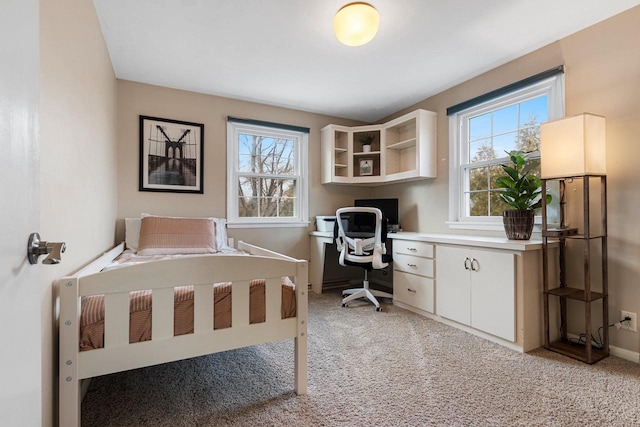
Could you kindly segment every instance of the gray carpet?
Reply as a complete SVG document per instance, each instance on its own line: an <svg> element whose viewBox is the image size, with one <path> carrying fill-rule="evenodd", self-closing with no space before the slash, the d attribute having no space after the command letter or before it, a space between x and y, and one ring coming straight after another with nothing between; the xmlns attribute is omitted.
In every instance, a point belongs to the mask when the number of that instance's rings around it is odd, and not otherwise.
<svg viewBox="0 0 640 427"><path fill-rule="evenodd" d="M368 426L640 426L640 366L612 356L592 366L540 349L527 354L522 354L388 304L383 304L383 312L376 313L370 304L359 303L341 309L339 293L331 290L320 295L309 294L309 384L307 396L297 396L293 391L293 346L291 340L216 354L168 364L100 377L93 380L82 406L82 426Z"/></svg>

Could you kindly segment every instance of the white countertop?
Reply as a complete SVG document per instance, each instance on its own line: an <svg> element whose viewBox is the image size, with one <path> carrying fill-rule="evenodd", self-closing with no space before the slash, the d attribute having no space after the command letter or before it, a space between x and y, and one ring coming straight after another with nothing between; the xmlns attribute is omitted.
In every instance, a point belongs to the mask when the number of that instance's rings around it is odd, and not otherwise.
<svg viewBox="0 0 640 427"><path fill-rule="evenodd" d="M528 240L510 240L505 237L493 237L456 234L437 234L413 232L406 232L387 233L387 238L392 239L400 239L429 242L439 244L450 244L499 249L520 251L541 250L543 241L534 239ZM330 238L334 237L332 232L323 232L313 231L309 233L312 236Z"/></svg>

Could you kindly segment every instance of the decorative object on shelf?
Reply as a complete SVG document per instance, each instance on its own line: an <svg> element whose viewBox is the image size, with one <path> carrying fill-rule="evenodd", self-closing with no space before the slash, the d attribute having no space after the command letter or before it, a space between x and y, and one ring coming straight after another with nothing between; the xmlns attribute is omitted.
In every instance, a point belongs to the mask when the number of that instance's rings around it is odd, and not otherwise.
<svg viewBox="0 0 640 427"><path fill-rule="evenodd" d="M374 38L378 31L380 18L378 12L372 5L362 2L355 2L344 5L336 14L333 22L335 35L340 42L348 46L360 46L368 43Z"/></svg>
<svg viewBox="0 0 640 427"><path fill-rule="evenodd" d="M558 181L560 197L559 226L548 227L546 207L542 211L544 321L545 335L545 348L591 364L609 356L607 236L605 117L585 113L541 125L541 168L543 197L546 194L547 181ZM572 211L572 220L577 220L578 228L570 228L565 221L565 188L567 184L573 185L576 192L576 200L581 200L581 209ZM569 255L576 261L575 257L582 257L582 271L567 268ZM584 310L582 316L568 316L568 309L576 310L580 303ZM600 328L592 317L592 311L602 313ZM585 322L570 326L570 320L583 318ZM557 254L549 249L551 244L557 245ZM559 273L556 277L551 276L552 271ZM552 333L557 323L558 333ZM602 304L594 309L593 304ZM568 299L574 302L568 305Z"/></svg>
<svg viewBox="0 0 640 427"><path fill-rule="evenodd" d="M362 152L366 153L371 151L371 147L376 135L372 133L364 133L360 135L359 135L358 139L359 141L362 145Z"/></svg>
<svg viewBox="0 0 640 427"><path fill-rule="evenodd" d="M368 158L366 159L360 159L359 170L359 175L362 176L368 176L373 175L373 159Z"/></svg>
<svg viewBox="0 0 640 427"><path fill-rule="evenodd" d="M533 228L535 214L534 210L542 206L541 191L541 179L531 173L534 164L527 163L527 154L521 151L515 151L508 152L512 165L506 164L501 165L506 175L498 177L496 181L497 187L502 189L500 193L500 199L514 209L503 211L503 224L508 238L512 240L530 240ZM546 195L546 205L551 201L551 195Z"/></svg>
<svg viewBox="0 0 640 427"><path fill-rule="evenodd" d="M203 124L152 117L140 116L140 140L139 191L191 193L203 194L203 148L204 128Z"/></svg>

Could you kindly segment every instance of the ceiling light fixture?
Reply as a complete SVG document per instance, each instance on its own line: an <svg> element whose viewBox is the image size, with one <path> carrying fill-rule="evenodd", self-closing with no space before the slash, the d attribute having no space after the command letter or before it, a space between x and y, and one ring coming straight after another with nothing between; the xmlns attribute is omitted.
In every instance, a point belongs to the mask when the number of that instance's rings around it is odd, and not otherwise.
<svg viewBox="0 0 640 427"><path fill-rule="evenodd" d="M348 46L360 46L369 42L374 38L378 31L380 18L378 12L372 5L362 2L355 2L344 5L337 13L334 18L334 31L337 38L340 42Z"/></svg>

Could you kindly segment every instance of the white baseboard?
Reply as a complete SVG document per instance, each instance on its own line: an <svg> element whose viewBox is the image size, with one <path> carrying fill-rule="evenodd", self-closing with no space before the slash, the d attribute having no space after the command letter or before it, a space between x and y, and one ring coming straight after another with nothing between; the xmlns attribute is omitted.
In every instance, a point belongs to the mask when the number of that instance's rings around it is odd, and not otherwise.
<svg viewBox="0 0 640 427"><path fill-rule="evenodd" d="M91 378L86 378L88 379L84 379L80 380L80 389L81 401L83 400L85 396L88 391L89 386L91 381Z"/></svg>
<svg viewBox="0 0 640 427"><path fill-rule="evenodd" d="M394 300L392 304L431 319L465 331L497 343L517 351L523 352L523 348L514 343L508 341L457 323L428 312L416 308ZM610 356L611 355L636 363L640 364L640 353L611 345L609 347ZM578 336L573 334L569 334L570 338L578 339Z"/></svg>
<svg viewBox="0 0 640 427"><path fill-rule="evenodd" d="M640 353L629 350L611 345L609 345L609 354L632 362L640 364ZM574 334L568 334L568 337L574 339L579 339L578 335Z"/></svg>
<svg viewBox="0 0 640 427"><path fill-rule="evenodd" d="M636 363L640 363L640 353L632 351L622 348L610 345L609 348L611 355L630 361Z"/></svg>

